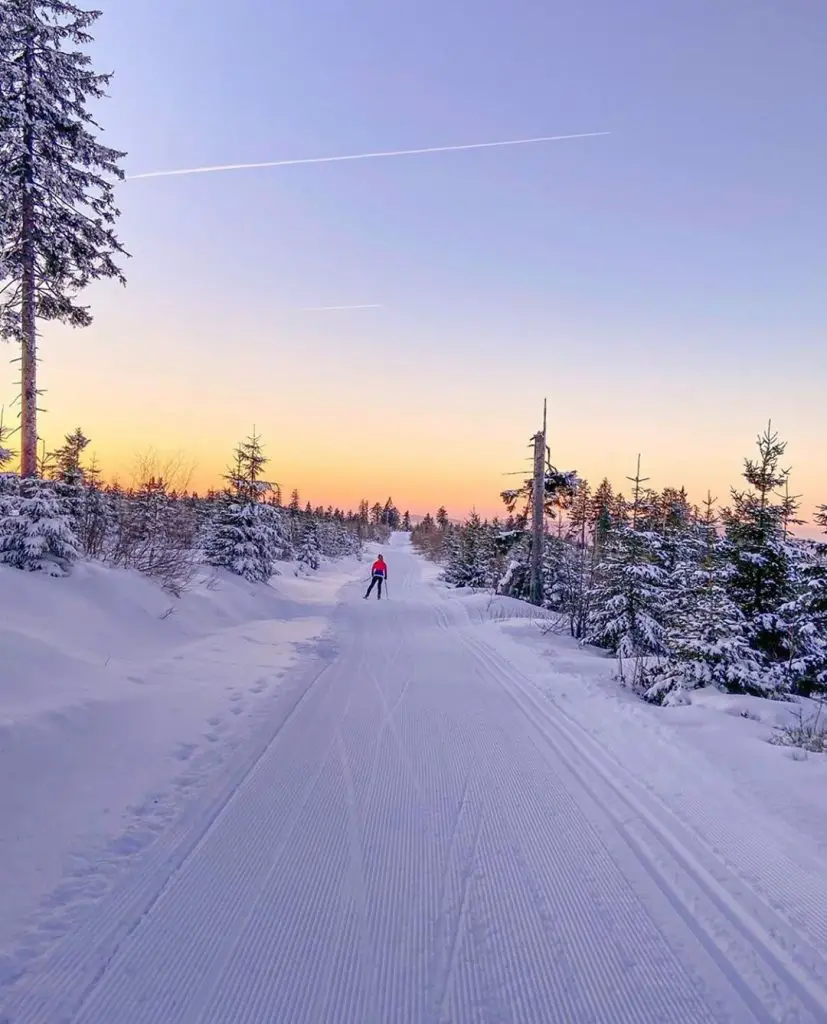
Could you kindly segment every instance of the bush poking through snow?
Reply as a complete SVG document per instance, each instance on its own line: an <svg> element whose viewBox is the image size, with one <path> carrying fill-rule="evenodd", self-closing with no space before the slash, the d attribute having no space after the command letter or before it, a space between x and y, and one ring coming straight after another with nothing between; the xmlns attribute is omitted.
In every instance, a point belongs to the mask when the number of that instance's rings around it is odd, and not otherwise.
<svg viewBox="0 0 827 1024"><path fill-rule="evenodd" d="M817 708L806 717L804 708L798 708L793 722L785 726L777 726L775 732L769 740L773 744L793 747L801 749L811 753L827 753L827 721L823 715L825 704L825 698L817 701Z"/></svg>

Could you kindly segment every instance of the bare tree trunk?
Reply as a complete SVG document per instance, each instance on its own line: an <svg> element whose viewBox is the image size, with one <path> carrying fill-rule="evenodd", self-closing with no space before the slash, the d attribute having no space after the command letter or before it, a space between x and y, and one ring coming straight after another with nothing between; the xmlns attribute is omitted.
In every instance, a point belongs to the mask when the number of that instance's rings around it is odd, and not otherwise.
<svg viewBox="0 0 827 1024"><path fill-rule="evenodd" d="M24 163L22 209L21 331L22 339L21 368L21 457L20 472L22 477L37 476L37 425L36 334L36 275L34 173L34 131L31 98L33 70L32 65L33 40L31 36L27 42L25 61L26 117L24 131Z"/></svg>
<svg viewBox="0 0 827 1024"><path fill-rule="evenodd" d="M543 586L542 563L544 540L545 506L545 467L546 445L546 415L544 402L544 417L543 430L534 435L534 454L532 504L532 536L530 586L530 602L536 606L543 605Z"/></svg>

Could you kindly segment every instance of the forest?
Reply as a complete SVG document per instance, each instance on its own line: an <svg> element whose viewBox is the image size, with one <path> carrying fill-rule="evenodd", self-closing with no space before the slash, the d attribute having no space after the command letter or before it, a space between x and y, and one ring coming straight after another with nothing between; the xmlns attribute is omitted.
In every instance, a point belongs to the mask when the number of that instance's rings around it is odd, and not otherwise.
<svg viewBox="0 0 827 1024"><path fill-rule="evenodd" d="M727 504L720 505L710 493L699 507L682 488L649 489L637 470L629 496L616 492L606 478L596 487L579 478L548 501L542 558L543 608L553 613L552 628L617 657L619 679L653 703L681 702L687 690L703 686L773 698L822 695L827 691L827 544L797 535L800 502L790 491L790 471L783 466L786 445L770 426L757 438L757 455L744 461L742 488L732 488ZM522 490L504 492L505 516L485 522L474 512L460 525L452 524L443 508L413 528L413 543L422 553L444 565L443 580L453 587L476 588L528 601L531 536L528 528L530 480ZM827 531L827 506L819 506L815 521Z"/></svg>

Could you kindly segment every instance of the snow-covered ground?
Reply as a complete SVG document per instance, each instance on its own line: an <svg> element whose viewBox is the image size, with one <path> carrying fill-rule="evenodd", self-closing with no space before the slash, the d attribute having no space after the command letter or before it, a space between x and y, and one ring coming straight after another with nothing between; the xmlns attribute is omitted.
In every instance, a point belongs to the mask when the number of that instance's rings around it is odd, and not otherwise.
<svg viewBox="0 0 827 1024"><path fill-rule="evenodd" d="M295 578L290 566L267 587L247 583L226 572L209 573L179 601L142 576L83 562L66 581L0 567L0 843L0 983L22 965L14 940L26 922L35 926L24 942L24 958L70 926L77 916L181 810L239 747L249 741L260 721L287 714L305 685L305 672L284 678L300 657L309 672L327 656L323 637L341 582L364 570L355 560L323 568L315 579Z"/></svg>
<svg viewBox="0 0 827 1024"><path fill-rule="evenodd" d="M363 563L327 565L315 579L278 578L266 589L223 576L174 603L146 580L84 564L66 581L0 570L0 951L0 1021L90 1024L225 1024L230 1021L351 1022L718 1022L827 1021L827 794L824 756L799 757L767 742L779 705L698 693L692 706L660 709L643 705L611 682L612 662L563 638L541 635L532 608L507 599L447 591L399 536L389 551L389 601L362 601Z"/></svg>

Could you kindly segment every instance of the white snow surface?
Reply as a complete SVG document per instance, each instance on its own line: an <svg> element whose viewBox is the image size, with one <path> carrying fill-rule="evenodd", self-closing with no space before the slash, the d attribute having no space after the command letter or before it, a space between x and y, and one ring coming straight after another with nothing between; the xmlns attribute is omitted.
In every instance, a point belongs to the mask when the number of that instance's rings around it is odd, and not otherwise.
<svg viewBox="0 0 827 1024"><path fill-rule="evenodd" d="M421 1024L484 1022L647 1024L657 1022L822 1022L827 1020L827 783L824 756L797 757L766 739L786 708L701 692L689 707L651 708L616 687L609 660L539 631L534 609L507 599L447 591L399 534L388 550L389 599L363 601L365 565L350 559L303 580L284 574L264 588L225 575L174 602L141 577L83 563L67 581L0 569L0 1022L6 1024L247 1024Z"/></svg>

